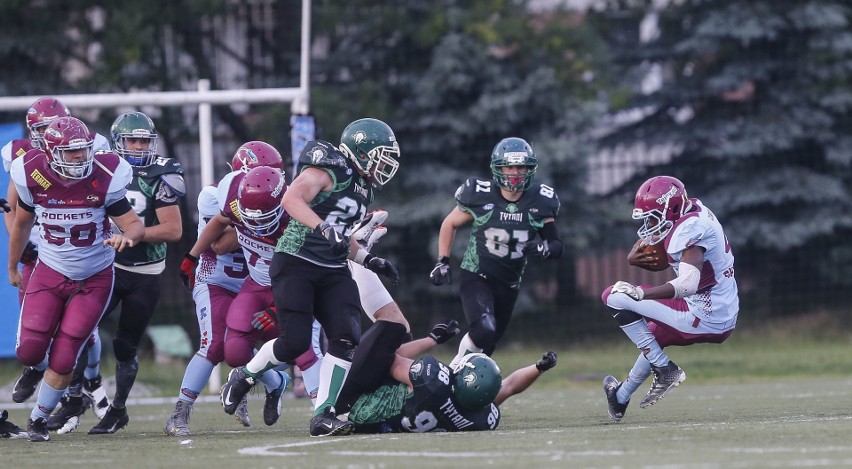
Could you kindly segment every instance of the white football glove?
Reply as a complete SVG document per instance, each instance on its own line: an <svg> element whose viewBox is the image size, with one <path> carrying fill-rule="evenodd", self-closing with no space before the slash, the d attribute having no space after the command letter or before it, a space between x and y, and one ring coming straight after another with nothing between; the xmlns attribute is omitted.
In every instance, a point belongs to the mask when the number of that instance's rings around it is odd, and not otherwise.
<svg viewBox="0 0 852 469"><path fill-rule="evenodd" d="M64 434L72 432L79 427L79 416L74 416L69 418L63 426L57 430L57 434Z"/></svg>
<svg viewBox="0 0 852 469"><path fill-rule="evenodd" d="M353 227L352 237L364 249L369 252L374 244L383 236L387 233L387 228L382 225L388 216L388 212L383 210L376 210L369 213Z"/></svg>
<svg viewBox="0 0 852 469"><path fill-rule="evenodd" d="M636 301L641 301L644 297L644 290L640 287L624 281L618 281L612 286L611 293L623 293L630 297Z"/></svg>

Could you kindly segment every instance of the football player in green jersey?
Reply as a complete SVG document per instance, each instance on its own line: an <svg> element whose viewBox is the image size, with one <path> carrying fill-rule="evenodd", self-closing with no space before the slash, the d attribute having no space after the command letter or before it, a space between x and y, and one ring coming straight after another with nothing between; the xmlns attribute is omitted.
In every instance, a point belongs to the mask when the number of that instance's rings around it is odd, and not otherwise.
<svg viewBox="0 0 852 469"><path fill-rule="evenodd" d="M469 331L462 339L456 356L451 363L452 368L468 353L482 352L490 356L506 330L511 318L528 257L556 259L561 256L563 247L554 223L559 211L560 203L554 189L544 184L532 184L538 163L534 151L524 139L512 137L501 140L494 148L491 157L492 180L470 177L456 191L455 198L457 205L445 218L440 228L438 244L438 261L430 275L433 285L451 284L450 254L456 231L463 226L471 225L470 239L462 260L459 278L463 310L469 325Z"/></svg>
<svg viewBox="0 0 852 469"><path fill-rule="evenodd" d="M389 261L371 254L350 237L355 224L364 217L375 193L393 177L399 168L399 147L392 129L379 119L366 118L354 121L344 129L339 147L322 140L308 142L299 157L299 173L283 196L282 205L291 218L283 235L279 238L269 270L280 331L279 338L266 343L246 366L232 372L221 393L233 403L249 391L260 372L291 361L310 347L312 322L314 318L322 325L330 344L321 366L317 402L310 425L310 436L346 435L354 430L354 424L336 419L334 405L351 367L353 354L360 340L360 299L357 285L352 277L347 260L352 260L372 271L398 281L398 271Z"/></svg>

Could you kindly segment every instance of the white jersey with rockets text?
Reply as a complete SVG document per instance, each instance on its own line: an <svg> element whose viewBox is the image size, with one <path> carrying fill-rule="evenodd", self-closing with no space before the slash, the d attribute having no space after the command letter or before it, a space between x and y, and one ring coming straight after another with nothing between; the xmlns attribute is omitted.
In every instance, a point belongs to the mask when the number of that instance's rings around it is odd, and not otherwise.
<svg viewBox="0 0 852 469"><path fill-rule="evenodd" d="M242 252L236 252L216 255L211 248L199 255L199 262L196 271L196 284L205 283L219 286L234 292L239 291L248 275L245 259ZM199 236L211 218L220 212L218 206L216 186L211 185L203 188L199 194L197 203L199 218L197 231Z"/></svg>
<svg viewBox="0 0 852 469"><path fill-rule="evenodd" d="M703 205L698 199L691 199L695 209L678 220L666 240L666 250L674 261L673 268L676 274L679 272L679 264L684 250L694 245L704 248L704 263L701 269L701 276L698 289L696 293L684 299L690 307L691 312L703 322L714 324L721 324L735 321L739 310L738 290L734 274L734 257L723 228L711 210Z"/></svg>

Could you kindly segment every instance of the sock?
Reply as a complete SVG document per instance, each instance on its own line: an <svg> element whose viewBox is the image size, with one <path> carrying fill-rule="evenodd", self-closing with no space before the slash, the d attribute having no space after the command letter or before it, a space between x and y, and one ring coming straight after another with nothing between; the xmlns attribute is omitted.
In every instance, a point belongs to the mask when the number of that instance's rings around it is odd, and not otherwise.
<svg viewBox="0 0 852 469"><path fill-rule="evenodd" d="M182 382L178 398L193 404L201 392L209 380L215 366L212 362L198 355L193 355L186 369Z"/></svg>
<svg viewBox="0 0 852 469"><path fill-rule="evenodd" d="M125 407L128 396L138 373L138 359L134 356L132 360L123 362L119 361L116 362L116 389L115 396L112 402L112 406L116 408L121 408Z"/></svg>
<svg viewBox="0 0 852 469"><path fill-rule="evenodd" d="M63 396L67 388L55 389L49 385L43 380L39 388L36 405L32 410L30 418L34 420L38 418L42 418L47 419L58 404L62 396Z"/></svg>
<svg viewBox="0 0 852 469"><path fill-rule="evenodd" d="M352 363L330 354L326 354L320 366L320 380L318 390L314 415L319 415L328 408L333 406L345 382Z"/></svg>
<svg viewBox="0 0 852 469"><path fill-rule="evenodd" d="M280 339L275 339L266 342L256 353L252 359L247 363L244 369L247 374L253 378L258 379L261 374L267 370L274 368L283 364L275 358L273 347L275 342Z"/></svg>
<svg viewBox="0 0 852 469"><path fill-rule="evenodd" d="M99 336L97 327L92 335L92 339L87 352L88 356L87 365L84 372L85 379L94 379L100 375L99 365L102 348L102 343Z"/></svg>
<svg viewBox="0 0 852 469"><path fill-rule="evenodd" d="M320 371L323 360L322 355L318 355L319 359L313 365L306 369L301 370L303 382L307 393L311 400L312 406L316 407L317 398L320 381Z"/></svg>
<svg viewBox="0 0 852 469"><path fill-rule="evenodd" d="M652 373L650 363L641 352L637 358L633 367L617 392L616 396L619 403L625 403L629 401L632 395Z"/></svg>
<svg viewBox="0 0 852 469"><path fill-rule="evenodd" d="M632 323L620 327L630 339L645 356L650 363L655 366L664 366L668 364L669 358L663 351L657 342L644 319L641 319Z"/></svg>
<svg viewBox="0 0 852 469"><path fill-rule="evenodd" d="M469 332L463 336L460 342L458 352L456 356L453 359L450 364L450 369L454 369L464 356L471 353L480 353L484 350L476 346L476 345L469 336Z"/></svg>

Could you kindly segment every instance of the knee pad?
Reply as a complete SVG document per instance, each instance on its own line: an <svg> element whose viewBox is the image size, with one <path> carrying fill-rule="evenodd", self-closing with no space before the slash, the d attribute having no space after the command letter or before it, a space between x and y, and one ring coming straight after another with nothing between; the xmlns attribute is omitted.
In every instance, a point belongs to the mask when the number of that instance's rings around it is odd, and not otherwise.
<svg viewBox="0 0 852 469"><path fill-rule="evenodd" d="M26 338L22 337L19 345L16 350L16 354L20 363L25 366L35 366L41 363L45 358L46 351L50 340L41 340L37 337L32 337Z"/></svg>
<svg viewBox="0 0 852 469"><path fill-rule="evenodd" d="M496 325L494 317L489 315L483 314L479 319L471 323L468 334L473 342L479 347L486 349L493 349L496 332Z"/></svg>
<svg viewBox="0 0 852 469"><path fill-rule="evenodd" d="M131 344L124 340L119 338L113 339L113 344L114 354L117 361L122 362L128 362L132 360L136 357L137 346Z"/></svg>
<svg viewBox="0 0 852 469"><path fill-rule="evenodd" d="M209 348L207 348L205 353L204 358L214 364L220 363L224 361L224 345L222 340L213 342Z"/></svg>
<svg viewBox="0 0 852 469"><path fill-rule="evenodd" d="M611 309L611 313L614 319L615 319L619 326L625 326L633 323L637 321L642 319L642 316L635 312L628 310L621 310Z"/></svg>
<svg viewBox="0 0 852 469"><path fill-rule="evenodd" d="M328 352L331 355L350 362L352 361L355 349L355 344L351 341L347 339L337 339L330 342Z"/></svg>

